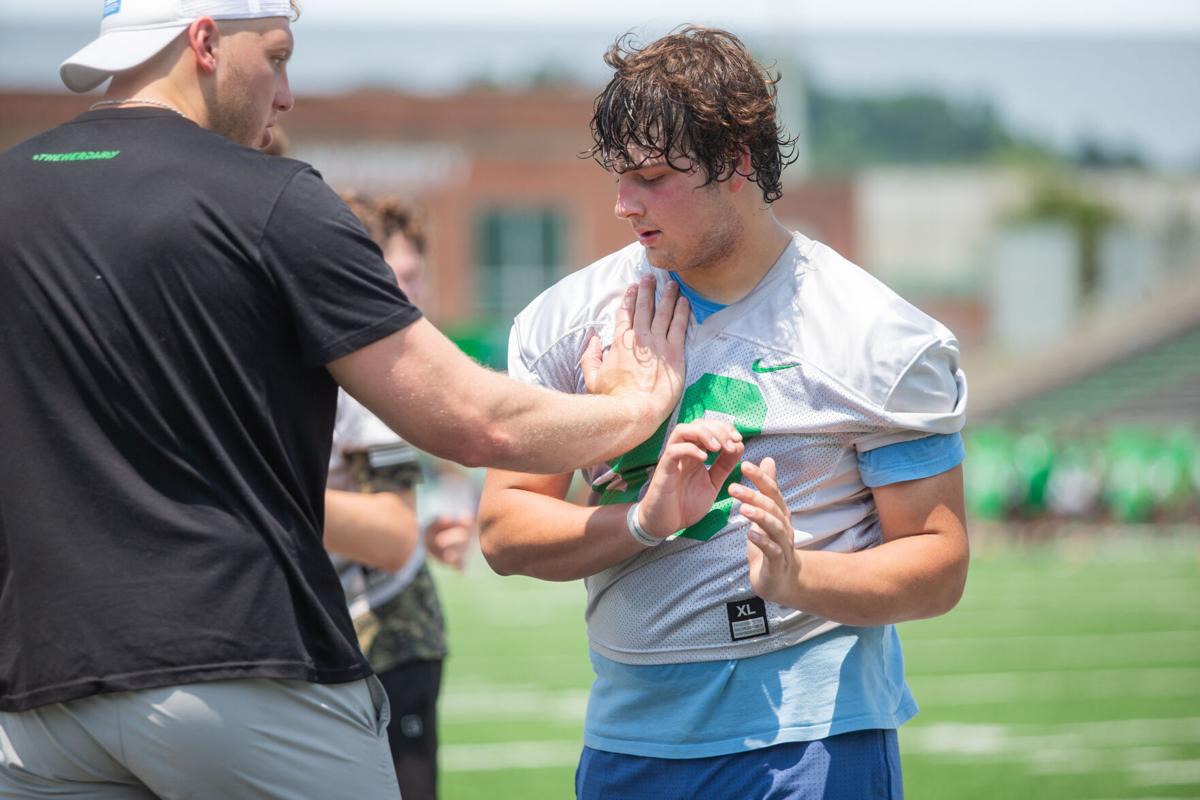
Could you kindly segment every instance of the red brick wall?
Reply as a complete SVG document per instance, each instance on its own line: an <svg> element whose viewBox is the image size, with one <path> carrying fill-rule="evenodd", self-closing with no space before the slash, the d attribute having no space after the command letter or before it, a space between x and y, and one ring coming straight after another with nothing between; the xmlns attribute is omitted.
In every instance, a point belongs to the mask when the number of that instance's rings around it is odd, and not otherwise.
<svg viewBox="0 0 1200 800"><path fill-rule="evenodd" d="M338 96L298 98L295 108L280 120L294 146L362 142L428 142L453 145L465 153L469 164L464 181L424 189L416 199L426 210L430 236L431 291L425 309L436 322L451 324L468 320L475 304L474 237L476 214L488 205L534 205L561 209L567 218L567 269L577 268L632 241L628 225L613 217L614 180L589 159L577 156L590 145L591 92L568 88L547 88L518 93L480 89L450 96L426 97L376 90ZM790 184L775 207L781 220L829 244L854 260L857 225L853 184L846 179ZM63 93L48 94L0 93L0 148L6 148L35 133L73 117L97 99Z"/></svg>

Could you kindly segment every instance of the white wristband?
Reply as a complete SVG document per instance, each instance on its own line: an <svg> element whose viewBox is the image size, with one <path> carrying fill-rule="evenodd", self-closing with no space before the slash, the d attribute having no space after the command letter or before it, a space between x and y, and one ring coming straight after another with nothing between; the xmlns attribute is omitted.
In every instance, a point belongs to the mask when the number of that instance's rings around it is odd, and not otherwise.
<svg viewBox="0 0 1200 800"><path fill-rule="evenodd" d="M631 536L638 542L647 547L655 547L662 543L664 539L653 536L646 531L641 525L638 519L638 513L641 502L635 502L630 508L627 513L627 528Z"/></svg>

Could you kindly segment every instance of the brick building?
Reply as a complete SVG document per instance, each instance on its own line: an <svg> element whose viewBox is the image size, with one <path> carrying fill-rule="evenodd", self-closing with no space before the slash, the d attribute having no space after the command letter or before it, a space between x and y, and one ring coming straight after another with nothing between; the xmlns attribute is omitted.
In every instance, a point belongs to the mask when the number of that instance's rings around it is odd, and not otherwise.
<svg viewBox="0 0 1200 800"><path fill-rule="evenodd" d="M282 121L295 156L314 164L335 188L394 193L414 200L424 209L429 232L431 266L426 310L435 321L467 338L484 339L493 349L500 344L512 314L558 277L632 241L628 226L613 216L614 180L589 159L578 157L590 144L591 91L567 87L550 87L518 92L482 89L446 96L422 96L368 89L339 96L301 97ZM806 181L791 179L775 209L785 223L821 239L854 260L858 240L854 188L850 180ZM0 92L0 150L86 110L94 96Z"/></svg>

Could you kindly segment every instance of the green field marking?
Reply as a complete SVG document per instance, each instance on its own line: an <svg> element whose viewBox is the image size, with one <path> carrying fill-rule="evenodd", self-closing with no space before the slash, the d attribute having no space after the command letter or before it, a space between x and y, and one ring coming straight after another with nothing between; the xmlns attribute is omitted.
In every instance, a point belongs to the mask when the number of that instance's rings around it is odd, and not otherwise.
<svg viewBox="0 0 1200 800"><path fill-rule="evenodd" d="M574 765L570 766L544 769L500 770L485 772L476 771L454 772L443 771L439 785L440 797L444 800L497 800L502 797L525 800L565 800L574 796L573 787Z"/></svg>

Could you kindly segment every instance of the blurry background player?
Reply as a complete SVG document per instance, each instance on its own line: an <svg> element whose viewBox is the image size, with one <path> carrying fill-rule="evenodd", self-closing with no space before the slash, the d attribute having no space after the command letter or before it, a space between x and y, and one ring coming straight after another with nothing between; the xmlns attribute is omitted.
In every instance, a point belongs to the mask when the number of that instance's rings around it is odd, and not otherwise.
<svg viewBox="0 0 1200 800"><path fill-rule="evenodd" d="M425 557L427 553L460 571L475 533L474 514L434 516L421 531L414 500L414 488L421 475L416 452L352 397L340 391L326 497L325 542L338 569L363 650L387 691L393 713L387 730L402 796L407 800L430 800L437 796L437 747L436 706L446 649L443 614ZM341 196L382 250L401 288L414 303L422 302L425 239L412 210L396 199L345 193Z"/></svg>
<svg viewBox="0 0 1200 800"><path fill-rule="evenodd" d="M689 26L638 50L619 40L604 59L617 73L595 103L593 155L617 177L616 215L629 222L638 241L565 278L532 302L513 322L508 363L512 376L565 391L583 391L578 365L590 329L610 333L623 285L646 273L675 278L692 303L684 394L677 412L649 440L618 458L585 470L593 491L590 508L564 501L571 477L490 472L480 514L483 551L496 571L560 580L586 578L590 654L596 677L589 700L576 790L580 798L651 797L656 798L856 800L902 797L896 729L914 714L894 622L942 614L958 603L968 562L960 466L966 390L953 334L834 251L780 225L773 213L788 142L775 122L774 80L730 33Z"/></svg>

